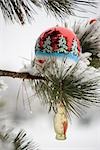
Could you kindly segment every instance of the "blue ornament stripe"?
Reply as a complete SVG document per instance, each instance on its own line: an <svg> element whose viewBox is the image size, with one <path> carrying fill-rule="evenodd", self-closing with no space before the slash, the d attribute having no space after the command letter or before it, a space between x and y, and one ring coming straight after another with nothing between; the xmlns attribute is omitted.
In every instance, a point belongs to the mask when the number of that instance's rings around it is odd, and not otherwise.
<svg viewBox="0 0 100 150"><path fill-rule="evenodd" d="M75 61L76 63L79 59L79 56L74 54L73 52L62 53L60 52L61 53L57 52L47 53L48 52L43 52L39 50L40 51L36 51L35 54L36 56L41 57L53 57L64 58L68 58Z"/></svg>

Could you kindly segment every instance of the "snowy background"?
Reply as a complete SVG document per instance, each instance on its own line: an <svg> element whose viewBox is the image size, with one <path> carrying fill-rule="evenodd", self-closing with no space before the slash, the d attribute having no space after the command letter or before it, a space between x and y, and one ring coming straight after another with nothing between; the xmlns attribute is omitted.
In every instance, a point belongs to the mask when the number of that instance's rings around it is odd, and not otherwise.
<svg viewBox="0 0 100 150"><path fill-rule="evenodd" d="M53 127L53 112L49 114L47 108L41 106L40 102L37 98L33 96L30 100L32 111L30 111L26 95L25 102L25 109L23 103L23 93L25 96L25 89L19 86L22 85L22 81L18 79L14 79L8 78L5 79L2 77L8 85L8 89L6 91L0 92L0 101L3 105L2 110L0 107L0 118L1 122L18 128L18 129L22 128L26 130L29 136L34 139L39 146L41 150L94 150L98 150L100 146L100 108L89 110L83 117L83 119L79 119L73 116L71 122L69 122L69 126L67 136L67 140L63 141L58 141L55 139L55 135ZM31 24L27 24L23 26L16 24L6 24L1 15L0 24L0 69L2 69L18 71L22 68L24 64L30 64L30 60L34 58L34 48L35 42L38 36L46 29L53 26L58 25L56 24L62 25L63 23L59 21L52 17L48 17L44 12L39 12L38 15L35 15L35 20ZM99 15L99 7L97 12L91 16L91 14L89 13L84 14L85 17L94 18ZM77 17L71 17L64 19L71 25L75 19L81 19ZM27 89L29 96L33 95L31 89L27 84ZM19 87L20 91L18 99L17 98ZM17 104L17 109L15 108Z"/></svg>

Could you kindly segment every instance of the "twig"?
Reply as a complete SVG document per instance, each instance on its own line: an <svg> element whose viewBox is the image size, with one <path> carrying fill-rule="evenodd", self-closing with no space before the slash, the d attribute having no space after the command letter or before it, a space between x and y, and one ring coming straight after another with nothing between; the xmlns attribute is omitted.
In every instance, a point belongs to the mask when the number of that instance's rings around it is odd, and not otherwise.
<svg viewBox="0 0 100 150"><path fill-rule="evenodd" d="M29 79L36 80L34 79L39 80L45 80L45 78L41 76L36 75L32 75L27 72L20 72L10 71L4 70L0 70L0 76L1 76L5 77L3 76L7 77L18 78L25 79Z"/></svg>

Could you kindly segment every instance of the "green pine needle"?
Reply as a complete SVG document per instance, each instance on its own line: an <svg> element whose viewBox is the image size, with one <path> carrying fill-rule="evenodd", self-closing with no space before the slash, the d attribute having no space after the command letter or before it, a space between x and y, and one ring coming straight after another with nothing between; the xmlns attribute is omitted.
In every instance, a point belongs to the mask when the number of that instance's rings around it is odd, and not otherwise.
<svg viewBox="0 0 100 150"><path fill-rule="evenodd" d="M89 24L88 20L86 23L76 24L76 26L74 26L74 29L76 30L74 30L80 41L82 48L82 52L91 52L95 55L96 55L98 51L97 51L98 49L96 48L100 48L100 43L99 45L100 39L100 35L98 31L99 31L99 24L97 23Z"/></svg>
<svg viewBox="0 0 100 150"><path fill-rule="evenodd" d="M33 83L35 89L37 94L44 104L48 104L50 108L49 110L51 110L51 106L54 110L55 105L60 101L62 101L68 113L72 112L76 115L79 116L83 113L84 107L89 107L92 105L99 104L100 102L100 98L99 100L100 95L100 91L99 87L100 81L100 72L95 69L91 67L85 67L81 68L80 66L81 60L75 65L73 66L67 67L66 62L67 64L67 59L65 63L60 63L60 66L58 62L57 62L49 64L49 68L48 66L48 62L41 74L44 75L44 76L46 80L42 81L43 80L34 80Z"/></svg>
<svg viewBox="0 0 100 150"><path fill-rule="evenodd" d="M34 8L38 8L40 9L44 8L46 12L50 14L50 13L54 15L53 16L57 17L64 18L68 15L78 15L74 13L74 10L82 11L85 12L83 8L80 6L84 5L88 6L95 7L97 6L97 2L94 0L88 1L90 0L82 0L84 1L78 0L0 0L0 5L1 11L3 15L4 19L8 21L9 20L13 22L16 21L19 23L23 24L28 20L29 22L34 19L34 13L37 13L37 10Z"/></svg>
<svg viewBox="0 0 100 150"><path fill-rule="evenodd" d="M92 54L91 65L97 68L100 67L100 60L98 56L100 55L100 21L98 18L97 21L93 23L90 24L88 19L88 21L84 23L85 22L75 22L73 28L74 31L78 38L80 42L80 44L82 48L82 53L87 52L93 53Z"/></svg>
<svg viewBox="0 0 100 150"><path fill-rule="evenodd" d="M10 129L6 130L3 131L2 129L0 132L0 140L4 143L2 144L8 145L8 148L10 144L10 148L13 150L39 150L37 145L35 144L37 143L34 143L28 139L26 132L23 130L19 131L19 132L16 136L13 132L13 129Z"/></svg>

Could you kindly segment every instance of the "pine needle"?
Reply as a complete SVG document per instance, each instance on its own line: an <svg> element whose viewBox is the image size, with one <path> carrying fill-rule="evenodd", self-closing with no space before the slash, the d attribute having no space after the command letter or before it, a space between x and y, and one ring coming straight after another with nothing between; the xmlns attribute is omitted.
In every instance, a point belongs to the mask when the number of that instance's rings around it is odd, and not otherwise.
<svg viewBox="0 0 100 150"><path fill-rule="evenodd" d="M0 139L3 143L4 144L9 145L10 144L11 145L11 149L16 150L39 150L38 145L34 142L31 141L33 140L29 140L25 131L24 130L20 130L18 134L16 135L13 130L14 129L10 129L6 130L1 130L0 133Z"/></svg>
<svg viewBox="0 0 100 150"><path fill-rule="evenodd" d="M83 114L85 108L89 109L88 108L97 104L100 105L100 98L99 100L100 94L100 72L92 67L90 66L86 66L86 64L82 62L81 58L79 61L79 62L71 67L66 67L67 65L66 66L67 61L62 63L62 61L60 64L56 61L48 67L48 64L46 65L42 73L42 75L44 75L46 80L39 80L33 81L33 84L38 96L39 96L43 103L49 105L49 111L51 111L51 107L53 110L55 106L59 101L62 101L64 104L68 113L72 112L76 115L79 116Z"/></svg>
<svg viewBox="0 0 100 150"><path fill-rule="evenodd" d="M23 85L25 89L26 94L29 106L30 112L32 112L31 104L30 101L29 97L26 86L24 81L23 80Z"/></svg>
<svg viewBox="0 0 100 150"><path fill-rule="evenodd" d="M83 8L83 6L92 7L90 8L95 8L97 6L97 2L94 0L89 1L89 0L56 0L0 0L0 5L1 11L5 20L10 21L14 23L15 21L22 24L23 25L26 21L31 22L33 19L34 21L34 14L38 13L36 12L38 11L34 8L38 8L42 10L43 7L47 14L51 14L57 18L59 18L64 19L66 16L71 15L78 15L76 14L75 14L74 10L80 11L85 13L92 9Z"/></svg>

